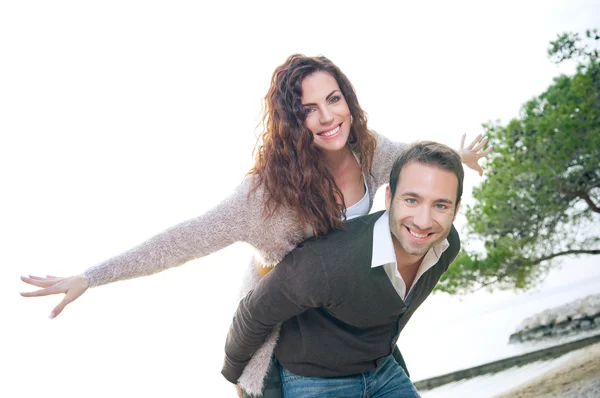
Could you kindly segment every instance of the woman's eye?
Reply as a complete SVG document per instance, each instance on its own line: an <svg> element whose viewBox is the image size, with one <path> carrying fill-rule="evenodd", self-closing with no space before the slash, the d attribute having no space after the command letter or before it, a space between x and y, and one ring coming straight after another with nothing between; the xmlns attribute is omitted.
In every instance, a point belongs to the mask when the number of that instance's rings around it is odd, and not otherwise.
<svg viewBox="0 0 600 398"><path fill-rule="evenodd" d="M340 96L336 96L338 95L331 97L329 102L331 103L335 103L340 101Z"/></svg>
<svg viewBox="0 0 600 398"><path fill-rule="evenodd" d="M313 108L305 108L305 111L307 115L312 113L316 110Z"/></svg>

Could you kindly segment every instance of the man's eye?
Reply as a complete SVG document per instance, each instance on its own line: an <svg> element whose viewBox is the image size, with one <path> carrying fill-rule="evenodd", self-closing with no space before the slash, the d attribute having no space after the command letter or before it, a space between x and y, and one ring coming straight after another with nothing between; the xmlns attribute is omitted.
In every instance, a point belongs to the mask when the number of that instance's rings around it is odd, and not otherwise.
<svg viewBox="0 0 600 398"><path fill-rule="evenodd" d="M437 204L436 207L438 209L443 210L447 209L447 206L443 204Z"/></svg>
<svg viewBox="0 0 600 398"><path fill-rule="evenodd" d="M409 198L404 201L408 204L416 204L416 199L410 198Z"/></svg>

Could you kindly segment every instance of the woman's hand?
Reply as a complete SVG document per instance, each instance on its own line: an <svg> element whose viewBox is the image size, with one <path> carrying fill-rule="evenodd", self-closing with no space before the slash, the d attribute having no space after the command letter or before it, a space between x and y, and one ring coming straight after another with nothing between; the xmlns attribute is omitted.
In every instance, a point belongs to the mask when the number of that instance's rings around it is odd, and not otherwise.
<svg viewBox="0 0 600 398"><path fill-rule="evenodd" d="M61 277L46 275L46 277L41 277L29 275L28 277L22 276L21 279L25 283L42 288L38 290L30 292L25 292L19 293L25 297L36 297L54 294L64 293L65 297L52 311L49 316L52 319L59 315L65 307L83 294L88 288L88 283L86 279L78 275L65 278Z"/></svg>
<svg viewBox="0 0 600 398"><path fill-rule="evenodd" d="M462 136L459 150L459 154L463 163L468 167L478 172L481 177L483 174L483 170L478 163L479 159L480 159L488 155L492 150L492 146L490 146L486 149L482 150L487 142L489 137L482 137L480 133L465 149L464 145L466 136L466 133Z"/></svg>
<svg viewBox="0 0 600 398"><path fill-rule="evenodd" d="M237 384L235 386L237 395L239 398L243 398L243 391L241 387Z"/></svg>

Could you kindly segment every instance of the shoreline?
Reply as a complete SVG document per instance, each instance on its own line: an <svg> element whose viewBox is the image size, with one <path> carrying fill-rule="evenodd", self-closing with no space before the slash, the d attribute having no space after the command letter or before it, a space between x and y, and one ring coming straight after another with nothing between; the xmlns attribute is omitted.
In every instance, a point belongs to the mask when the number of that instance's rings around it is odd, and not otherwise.
<svg viewBox="0 0 600 398"><path fill-rule="evenodd" d="M600 397L600 342L574 352L572 357L564 363L552 369L533 379L495 397L497 398L512 398L555 397L560 396L561 398L576 397Z"/></svg>

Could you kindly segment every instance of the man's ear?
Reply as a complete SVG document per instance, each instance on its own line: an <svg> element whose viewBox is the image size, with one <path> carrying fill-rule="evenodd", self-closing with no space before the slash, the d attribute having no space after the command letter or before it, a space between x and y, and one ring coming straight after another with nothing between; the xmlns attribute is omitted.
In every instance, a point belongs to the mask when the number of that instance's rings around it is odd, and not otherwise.
<svg viewBox="0 0 600 398"><path fill-rule="evenodd" d="M454 215L453 222L456 218L457 213L458 214L460 208L461 202L463 200L460 200L457 204L455 209L455 213Z"/></svg>
<svg viewBox="0 0 600 398"><path fill-rule="evenodd" d="M389 184L388 184L386 188L385 201L386 210L389 211L390 209L391 202L392 198L392 195L391 190Z"/></svg>

